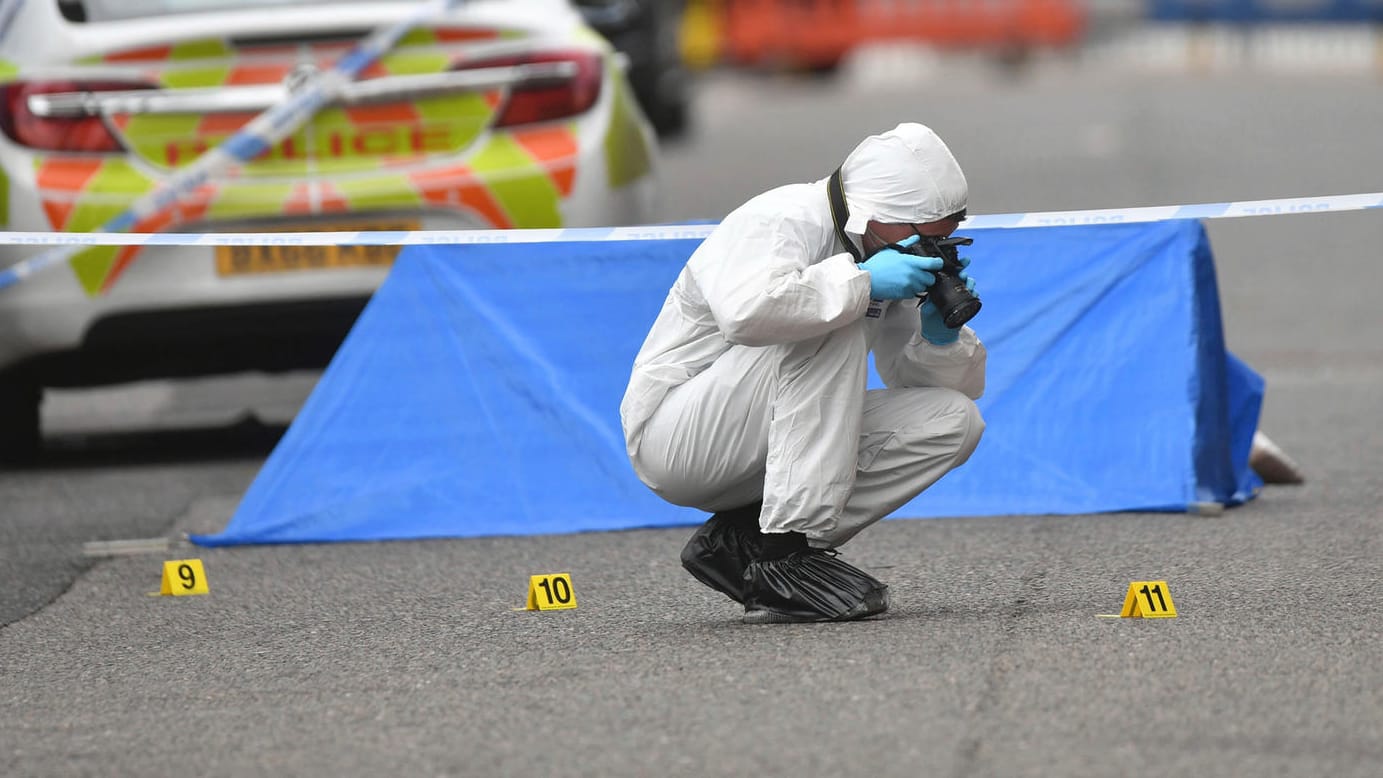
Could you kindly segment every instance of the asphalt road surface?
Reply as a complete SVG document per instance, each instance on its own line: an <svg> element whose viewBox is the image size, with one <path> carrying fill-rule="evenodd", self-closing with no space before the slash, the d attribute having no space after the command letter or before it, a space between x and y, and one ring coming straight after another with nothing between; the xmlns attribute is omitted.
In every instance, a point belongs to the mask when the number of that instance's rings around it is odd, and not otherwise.
<svg viewBox="0 0 1383 778"><path fill-rule="evenodd" d="M840 625L743 627L733 604L696 585L675 562L687 529L544 537L202 549L185 545L181 533L220 530L315 376L255 377L56 394L44 408L52 449L38 468L0 475L0 775L109 775L1202 775L1376 776L1383 761L1383 519L1383 306L1378 305L1381 212L1231 219L1210 223L1230 347L1268 379L1262 427L1307 471L1306 485L1269 487L1252 503L1217 516L1146 514L885 521L850 544L847 557L891 583L895 607L883 619ZM862 136L910 118L935 125L968 171L974 213L1167 204L1375 191L1383 187L1383 85L1376 72L1286 75L1247 71L1192 75L1046 63L1020 74L968 62L844 72L835 80L717 74L702 82L694 138L666 151L666 219L716 218L762 188L826 175ZM1129 580L1166 579L1181 616L1162 621L1096 618L1118 610ZM569 570L580 607L555 614L520 611L529 573ZM162 560L188 556L205 561L210 597L155 598ZM88 557L84 543L152 538L148 552Z"/></svg>

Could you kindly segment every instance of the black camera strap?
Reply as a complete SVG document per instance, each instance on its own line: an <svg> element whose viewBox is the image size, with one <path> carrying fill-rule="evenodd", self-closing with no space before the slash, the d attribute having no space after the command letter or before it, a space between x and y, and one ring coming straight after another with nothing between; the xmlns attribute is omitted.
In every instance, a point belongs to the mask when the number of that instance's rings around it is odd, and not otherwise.
<svg viewBox="0 0 1383 778"><path fill-rule="evenodd" d="M849 217L849 213L844 196L841 169L837 168L828 179L827 190L829 203L836 233L841 242L857 263L864 262L864 257L845 231L844 227Z"/></svg>

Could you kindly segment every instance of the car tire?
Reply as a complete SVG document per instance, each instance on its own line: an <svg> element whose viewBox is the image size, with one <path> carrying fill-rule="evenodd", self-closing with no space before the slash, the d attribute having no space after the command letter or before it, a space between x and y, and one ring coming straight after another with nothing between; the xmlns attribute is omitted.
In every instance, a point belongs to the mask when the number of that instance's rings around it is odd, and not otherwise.
<svg viewBox="0 0 1383 778"><path fill-rule="evenodd" d="M836 77L841 69L843 60L842 56L831 59L825 59L815 60L806 64L804 68L806 73L812 77L820 79L827 79Z"/></svg>
<svg viewBox="0 0 1383 778"><path fill-rule="evenodd" d="M628 80L636 99L660 140L671 140L684 136L689 128L691 74L683 61L678 38L683 10L683 0L643 0L635 5L640 11L626 27L602 30L613 45L629 57Z"/></svg>
<svg viewBox="0 0 1383 778"><path fill-rule="evenodd" d="M650 122L661 139L670 140L683 138L689 131L692 74L683 60L679 39L685 2L680 1L661 3L654 34L659 55L656 74L649 80L642 99L648 108Z"/></svg>
<svg viewBox="0 0 1383 778"><path fill-rule="evenodd" d="M0 466L21 466L31 464L38 458L42 445L40 421L41 388L34 384L20 381L2 381L0 385Z"/></svg>
<svg viewBox="0 0 1383 778"><path fill-rule="evenodd" d="M680 91L671 95L661 94L646 94L643 99L646 114L659 137L664 140L676 140L686 135L688 128L688 107L686 97Z"/></svg>

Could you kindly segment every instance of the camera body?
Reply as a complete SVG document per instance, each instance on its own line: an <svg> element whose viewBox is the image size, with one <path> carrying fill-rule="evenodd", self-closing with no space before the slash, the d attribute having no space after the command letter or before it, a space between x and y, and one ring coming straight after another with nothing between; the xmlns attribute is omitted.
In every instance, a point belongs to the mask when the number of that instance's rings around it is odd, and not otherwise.
<svg viewBox="0 0 1383 778"><path fill-rule="evenodd" d="M935 257L943 259L943 268L934 272L937 282L922 296L922 300L930 299L942 315L945 325L950 328L958 328L970 320L981 308L981 302L968 288L960 274L964 267L960 262L957 247L971 245L974 239L966 237L937 238L921 235L920 240L908 247L898 250L918 256Z"/></svg>

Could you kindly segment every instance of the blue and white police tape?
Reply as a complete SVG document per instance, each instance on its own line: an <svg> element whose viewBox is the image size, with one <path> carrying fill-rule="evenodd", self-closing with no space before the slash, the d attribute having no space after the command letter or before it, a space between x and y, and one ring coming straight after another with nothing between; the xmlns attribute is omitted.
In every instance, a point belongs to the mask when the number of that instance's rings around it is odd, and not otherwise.
<svg viewBox="0 0 1383 778"><path fill-rule="evenodd" d="M703 239L717 226L713 223L618 227L482 230L354 231L240 233L110 233L0 232L0 245L85 246L129 245L140 246L219 246L274 245L296 246L365 245L520 244L580 241L615 241ZM1220 219L1256 216L1340 212L1383 208L1383 192L1359 194L1199 204L1086 210L977 215L967 218L964 228L1010 228L1146 222L1180 219ZM6 276L16 270L16 266L0 272L0 289L7 285Z"/></svg>
<svg viewBox="0 0 1383 778"><path fill-rule="evenodd" d="M328 69L315 74L287 93L285 99L269 107L220 144L208 150L187 166L179 170L90 235L122 233L173 206L180 199L236 165L248 162L295 131L321 108L329 103L368 66L389 50L414 27L459 5L462 0L425 0L398 21L381 27L362 39ZM25 260L0 274L0 289L69 258L76 243L57 243L60 247ZM109 240L98 245L119 245Z"/></svg>

